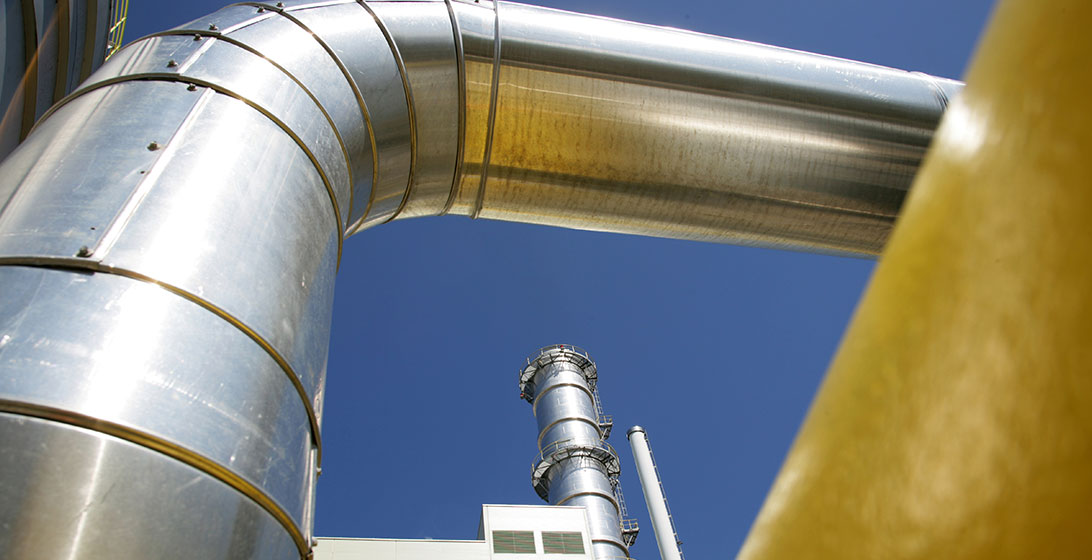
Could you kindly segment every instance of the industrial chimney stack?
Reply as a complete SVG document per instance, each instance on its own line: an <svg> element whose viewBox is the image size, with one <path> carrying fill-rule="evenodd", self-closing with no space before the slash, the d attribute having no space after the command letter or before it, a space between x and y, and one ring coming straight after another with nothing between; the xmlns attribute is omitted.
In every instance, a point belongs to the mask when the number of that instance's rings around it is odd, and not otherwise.
<svg viewBox="0 0 1092 560"><path fill-rule="evenodd" d="M628 547L636 540L637 528L635 521L626 518L625 506L618 482L620 463L616 452L606 441L613 426L610 417L603 415L596 387L597 367L585 350L569 345L556 345L543 348L527 359L526 366L520 371L519 384L522 398L532 404L538 427L538 446L540 451L532 471L532 483L539 496L553 505L584 506L587 511L595 559L628 558Z"/></svg>

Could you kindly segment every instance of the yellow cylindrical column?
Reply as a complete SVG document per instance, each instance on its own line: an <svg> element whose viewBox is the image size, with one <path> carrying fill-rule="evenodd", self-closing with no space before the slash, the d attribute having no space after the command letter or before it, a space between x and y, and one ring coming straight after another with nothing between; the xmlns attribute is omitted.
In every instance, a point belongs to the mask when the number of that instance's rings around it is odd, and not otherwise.
<svg viewBox="0 0 1092 560"><path fill-rule="evenodd" d="M947 114L886 251L821 390L739 557L746 559L850 558L917 559L1089 558L1092 554L1092 257L1092 37L1092 4L1084 0L1014 0L1001 2L967 77L967 88Z"/></svg>

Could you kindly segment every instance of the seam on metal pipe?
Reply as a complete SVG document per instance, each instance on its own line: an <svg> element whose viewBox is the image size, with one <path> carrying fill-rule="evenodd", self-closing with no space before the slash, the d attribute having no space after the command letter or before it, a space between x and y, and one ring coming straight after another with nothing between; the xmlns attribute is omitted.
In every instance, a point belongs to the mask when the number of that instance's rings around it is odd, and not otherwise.
<svg viewBox="0 0 1092 560"><path fill-rule="evenodd" d="M191 467L227 485L250 499L273 517L283 527L293 540L302 558L306 557L308 550L307 542L288 514L267 494L243 478L209 458L156 436L124 425L59 408L20 401L0 399L0 412L43 419L75 426L111 436L133 444L153 450Z"/></svg>
<svg viewBox="0 0 1092 560"><path fill-rule="evenodd" d="M476 195L475 206L470 216L473 220L478 218L483 208L494 134L501 63L501 40L499 4L498 0L493 0L494 20L494 57L491 83L490 102L487 120L487 130L478 191Z"/></svg>
<svg viewBox="0 0 1092 560"><path fill-rule="evenodd" d="M930 85L933 92L942 110L946 110L950 101L947 95L940 86L934 77L923 72L915 71L912 74L919 76Z"/></svg>
<svg viewBox="0 0 1092 560"><path fill-rule="evenodd" d="M165 147L130 193L126 201L105 229L103 233L87 255L102 254L109 251L113 246L147 195L155 185L159 177L163 173L165 166L174 156L178 149L179 141L185 137L199 111L205 107L215 93L212 89L207 89L200 96L183 119L169 139L165 143Z"/></svg>
<svg viewBox="0 0 1092 560"><path fill-rule="evenodd" d="M458 125L455 167L451 187L448 198L440 214L445 216L453 206L457 198L458 189L462 178L462 171L465 155L467 78L466 78L465 55L462 40L462 33L458 23L458 19L451 0L445 0L446 5L451 22L456 56L456 68L458 80Z"/></svg>
<svg viewBox="0 0 1092 560"><path fill-rule="evenodd" d="M323 39L297 18L288 13L289 9L281 8L258 2L245 2L238 5L250 5L276 13L295 24L312 36L328 54L347 80L357 100L364 118L372 148L373 177L369 195L369 200L361 219L361 224L371 206L374 198L375 189L378 184L378 148L370 115L367 109L365 101L358 86L341 59ZM350 223L343 228L339 228L339 238L343 236L342 229L345 233L349 233ZM329 5L350 4L353 0L341 2L333 2ZM352 217L352 208L350 206L348 216ZM296 9L308 8L312 6L301 6ZM339 241L339 265L341 251ZM340 224L340 213L337 220Z"/></svg>
<svg viewBox="0 0 1092 560"><path fill-rule="evenodd" d="M274 60L266 56L252 46L218 32L187 30L168 30L167 31L150 35L144 38L163 36L187 36L192 35L196 37L209 38L231 44L265 60L284 74L301 88L314 103L327 121L337 140L345 160L349 183L349 205L348 209L350 213L353 205L354 190L351 186L355 183L349 154L342 135L326 109L314 94L293 74Z"/></svg>
<svg viewBox="0 0 1092 560"><path fill-rule="evenodd" d="M268 341L240 320L218 306L187 291L135 271L106 264L94 259L51 257L0 257L0 266L23 266L51 268L88 270L93 272L116 275L154 285L195 304L207 310L238 329L266 352L288 377L303 404L307 414L313 443L317 451L317 464L321 466L322 446L320 426L309 396L295 371L285 358Z"/></svg>
<svg viewBox="0 0 1092 560"><path fill-rule="evenodd" d="M614 497L601 492L591 491L586 491L582 492L578 492L567 496L563 499L558 501L555 505L560 506L572 499L583 496L593 496L605 499L613 505L620 515L621 515L620 507Z"/></svg>
<svg viewBox="0 0 1092 560"><path fill-rule="evenodd" d="M595 433L600 434L600 439L603 440L603 433L600 429L600 425L596 424L589 418L585 418L582 416L567 416L550 422L550 425L538 432L538 449L542 449L543 443L543 436L552 428L564 421L579 420L590 426L595 427ZM581 444L565 445L569 448L580 448Z"/></svg>
<svg viewBox="0 0 1092 560"><path fill-rule="evenodd" d="M403 192L399 205L396 209L383 223L387 223L395 219L405 207L410 197L415 184L418 148L418 133L414 98L403 58L389 30L375 11L363 0L356 1L371 16L388 43L400 75L406 97L410 137L410 161L406 187Z"/></svg>
<svg viewBox="0 0 1092 560"><path fill-rule="evenodd" d="M215 42L215 40L204 41L198 49L192 53L180 64L173 71L179 75L183 74L206 53L209 51Z"/></svg>
<svg viewBox="0 0 1092 560"><path fill-rule="evenodd" d="M533 414L537 414L537 405L541 397L547 393L555 389L565 387L571 387L579 389L585 392L594 404L594 397L591 391L585 385L578 383L564 382L549 385L540 392L536 392L535 398L532 407Z"/></svg>
<svg viewBox="0 0 1092 560"><path fill-rule="evenodd" d="M339 268L344 237L338 204L331 182L314 154L306 144L290 127L271 112L255 102L218 84L201 79L172 73L140 73L121 76L94 83L78 90L51 108L50 112L55 111L68 102L85 93L120 83L140 81L162 81L183 83L201 86L238 100L262 114L277 126L296 143L309 159L322 180L332 207L338 240L337 264Z"/></svg>
<svg viewBox="0 0 1092 560"><path fill-rule="evenodd" d="M291 11L298 11L329 6L351 4L358 0L321 0L305 4L295 4L291 6L285 6L277 7L276 10Z"/></svg>
<svg viewBox="0 0 1092 560"><path fill-rule="evenodd" d="M277 15L276 12L271 11L267 12L263 8L259 8L257 13L260 14L249 19L235 24L221 30L220 33L225 35L230 33L273 18ZM142 41L145 38L141 38Z"/></svg>
<svg viewBox="0 0 1092 560"><path fill-rule="evenodd" d="M369 192L373 191L378 183L378 148L369 114L362 96L351 76L341 62L339 58L334 55L333 51L323 44L324 50L329 53L350 84L361 107L362 114L367 128L369 138L372 148L372 157L373 173L372 182ZM346 220L344 228L348 237L355 203L355 184L349 156L337 127L333 126L346 157L346 163L349 168L349 205L347 209ZM328 0L328 1L282 8L278 11L284 12L338 5L350 4L357 0ZM309 32L310 32L299 20L295 22ZM300 83L301 87L310 94L309 90ZM317 103L326 115L325 110L316 99ZM362 215L361 222L366 216L367 210ZM263 56L255 50L253 52L259 56ZM317 34L311 32L314 37L318 39ZM242 27L232 27L231 31ZM294 76L284 70L294 80ZM240 47L244 44L240 42Z"/></svg>

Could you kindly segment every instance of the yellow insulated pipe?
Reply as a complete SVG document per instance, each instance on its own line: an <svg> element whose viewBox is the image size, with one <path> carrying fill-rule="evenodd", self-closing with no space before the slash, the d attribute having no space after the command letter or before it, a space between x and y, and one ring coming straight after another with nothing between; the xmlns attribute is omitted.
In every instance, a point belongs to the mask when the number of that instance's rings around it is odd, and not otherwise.
<svg viewBox="0 0 1092 560"><path fill-rule="evenodd" d="M1092 558L1092 285L1092 58L1092 4L1084 0L1014 0L1001 2L969 72L965 91L946 116L867 292L823 386L739 557L744 559L851 558L913 559Z"/></svg>

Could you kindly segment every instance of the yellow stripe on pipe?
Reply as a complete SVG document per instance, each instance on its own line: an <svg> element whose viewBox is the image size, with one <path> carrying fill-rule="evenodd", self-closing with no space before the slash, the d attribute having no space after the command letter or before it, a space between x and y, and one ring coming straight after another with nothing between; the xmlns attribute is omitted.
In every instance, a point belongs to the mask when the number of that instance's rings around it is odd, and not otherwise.
<svg viewBox="0 0 1092 560"><path fill-rule="evenodd" d="M967 77L967 88L947 114L846 338L740 555L744 560L813 558L954 559L1092 558L1092 285L1092 34L1092 3L1082 0L1014 0L1001 2Z"/></svg>

